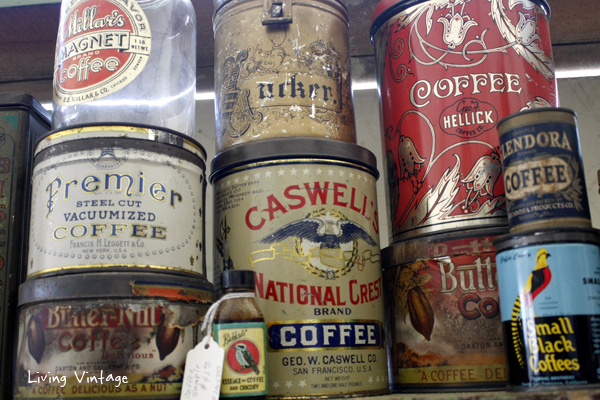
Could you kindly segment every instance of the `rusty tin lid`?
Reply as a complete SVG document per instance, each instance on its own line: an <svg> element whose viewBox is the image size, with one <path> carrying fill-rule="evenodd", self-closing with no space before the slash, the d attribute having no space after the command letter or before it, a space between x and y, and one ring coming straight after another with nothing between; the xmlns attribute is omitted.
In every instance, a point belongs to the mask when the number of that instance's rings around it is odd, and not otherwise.
<svg viewBox="0 0 600 400"><path fill-rule="evenodd" d="M237 167L244 166L252 163L277 160L308 159L315 159L315 161L335 160L352 164L357 164L367 168L377 180L379 176L376 164L376 157L372 152L365 148L355 144L328 139L314 138L275 138L266 140L250 142L232 147L218 154L211 163L211 169L210 182L212 183Z"/></svg>
<svg viewBox="0 0 600 400"><path fill-rule="evenodd" d="M555 244L566 243L585 243L600 246L600 230L592 228L562 227L540 230L531 230L500 236L494 240L494 245L497 253L507 250L530 246L555 243Z"/></svg>
<svg viewBox="0 0 600 400"><path fill-rule="evenodd" d="M370 33L371 42L373 43L375 34L380 27L390 18L404 10L422 3L430 3L430 5L439 8L445 7L431 0L381 0L373 12L371 20L372 22ZM535 4L542 8L550 20L550 8L547 0L529 0L530 2Z"/></svg>
<svg viewBox="0 0 600 400"><path fill-rule="evenodd" d="M204 278L193 278L167 274L155 273L145 273L101 272L99 273L73 274L28 280L19 287L19 306L34 303L69 300L122 299L155 299L195 303L214 303L214 286Z"/></svg>

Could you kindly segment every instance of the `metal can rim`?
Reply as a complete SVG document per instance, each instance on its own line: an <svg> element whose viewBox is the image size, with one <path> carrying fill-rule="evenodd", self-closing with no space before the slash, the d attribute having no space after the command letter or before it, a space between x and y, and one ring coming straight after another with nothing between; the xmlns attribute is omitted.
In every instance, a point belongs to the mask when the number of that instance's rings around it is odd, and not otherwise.
<svg viewBox="0 0 600 400"><path fill-rule="evenodd" d="M341 161L361 165L371 171L377 180L379 176L375 155L367 149L356 144L329 139L315 138L291 138L283 137L245 143L233 146L216 155L211 164L211 173L209 179L211 183L218 179L222 173L233 168L251 163L284 159L288 161L303 158L311 158Z"/></svg>
<svg viewBox="0 0 600 400"><path fill-rule="evenodd" d="M213 14L213 20L218 12L224 7L228 4L229 4L233 2L237 0L213 0L214 13ZM329 1L334 1L340 4L346 11L347 13L347 9L346 0L331 0ZM295 0L292 0L292 5L294 1ZM262 4L262 1L258 2ZM255 1L253 0L247 0L250 1Z"/></svg>
<svg viewBox="0 0 600 400"><path fill-rule="evenodd" d="M114 272L99 272L97 273L73 274L27 280L19 287L18 302L19 307L31 303L71 300L112 299L127 298L131 299L156 298L164 298L160 296L142 296L134 294L132 285L136 282L160 285L175 285L205 292L214 298L214 289L211 283L203 277L199 278L181 277L183 276L141 272L132 273Z"/></svg>
<svg viewBox="0 0 600 400"><path fill-rule="evenodd" d="M503 235L495 239L493 243L497 254L507 250L542 244L561 243L588 243L600 246L600 230L593 228L561 227L541 230L531 230Z"/></svg>
<svg viewBox="0 0 600 400"><path fill-rule="evenodd" d="M535 108L530 110L520 111L509 115L503 118L498 122L497 127L500 136L505 132L501 132L501 125L510 120L517 117L524 115L539 113L552 112L562 112L572 114L576 120L577 119L577 115L575 111L571 109L563 107L545 107L541 108Z"/></svg>
<svg viewBox="0 0 600 400"><path fill-rule="evenodd" d="M207 158L207 153L203 146L196 140L192 137L170 129L163 127L141 124L134 124L114 123L108 122L106 123L99 123L74 125L50 131L40 138L34 144L34 155L36 155L41 151L40 146L45 140L49 140L62 134L65 136L80 133L88 128L92 131L95 128L103 127L113 129L116 131L130 129L128 130L138 129L147 131L146 137L127 137L117 132L112 136L108 135L107 137L124 138L146 140L169 145L190 151L195 154L205 162ZM150 131L157 131L165 133L169 135L159 135L150 136ZM59 143L64 143L73 140L86 140L86 138L73 138L70 140L65 140ZM170 135L172 135L176 138L178 143L173 143ZM95 139L91 135L88 139Z"/></svg>
<svg viewBox="0 0 600 400"><path fill-rule="evenodd" d="M390 5L384 4L389 2L391 0L381 0L375 9L371 19L372 23L369 34L370 36L371 43L374 44L374 38L376 33L384 23L398 13L418 4L429 1L430 0L398 0L394 3ZM528 0L541 7L545 12L549 20L552 14L547 0Z"/></svg>

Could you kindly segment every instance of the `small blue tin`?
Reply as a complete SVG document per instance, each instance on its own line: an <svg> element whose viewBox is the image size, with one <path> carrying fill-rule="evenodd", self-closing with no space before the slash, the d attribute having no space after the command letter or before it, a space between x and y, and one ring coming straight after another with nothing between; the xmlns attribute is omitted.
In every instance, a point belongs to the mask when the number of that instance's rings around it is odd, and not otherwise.
<svg viewBox="0 0 600 400"><path fill-rule="evenodd" d="M510 228L510 232L518 232L531 229L548 228L564 226L591 227L589 208L579 142L575 111L562 108L542 108L522 112L508 116L499 122L500 145Z"/></svg>

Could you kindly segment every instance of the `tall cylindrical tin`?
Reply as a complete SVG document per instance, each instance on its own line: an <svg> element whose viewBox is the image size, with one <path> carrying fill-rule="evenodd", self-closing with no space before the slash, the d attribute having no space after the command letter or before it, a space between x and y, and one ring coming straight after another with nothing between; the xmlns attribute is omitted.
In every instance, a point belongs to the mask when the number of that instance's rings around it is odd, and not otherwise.
<svg viewBox="0 0 600 400"><path fill-rule="evenodd" d="M17 289L25 266L27 254L27 234L28 230L31 169L34 142L50 129L50 116L36 100L27 94L14 92L0 94L0 398L9 398L10 376L14 331L14 322L17 311Z"/></svg>
<svg viewBox="0 0 600 400"><path fill-rule="evenodd" d="M561 228L521 232L503 236L495 240L497 258L502 321L504 329L509 369L510 385L521 388L557 386L569 386L600 382L600 253L599 249L600 231L593 229L571 228Z"/></svg>
<svg viewBox="0 0 600 400"><path fill-rule="evenodd" d="M209 306L214 300L212 285L203 278L187 278L170 275L147 273L90 273L58 276L29 280L19 288L19 330L16 354L13 392L15 399L61 398L66 399L109 398L114 399L179 399L187 353L198 341L199 326Z"/></svg>
<svg viewBox="0 0 600 400"><path fill-rule="evenodd" d="M172 132L139 126L85 126L51 133L38 143L34 162L31 228L27 277L97 270L147 270L184 274L205 275L204 235L204 207L206 183L204 162L206 155L201 145L186 136Z"/></svg>
<svg viewBox="0 0 600 400"><path fill-rule="evenodd" d="M356 142L353 104L351 90L348 15L344 0L287 0L278 2L269 0L214 0L216 10L213 18L215 38L215 106L217 134L216 145L218 151L239 143L275 137L309 136Z"/></svg>
<svg viewBox="0 0 600 400"><path fill-rule="evenodd" d="M383 299L375 185L378 176L374 155L362 147L344 142L321 139L292 138L255 142L233 147L217 155L212 164L211 182L214 186L215 282L224 269L252 269L255 273L257 302L264 314L267 325L269 397L282 398L350 396L383 393L388 389L386 362Z"/></svg>
<svg viewBox="0 0 600 400"><path fill-rule="evenodd" d="M507 232L505 228L485 228L437 235L397 243L382 251L384 286L387 304L388 360L392 391L460 391L494 389L507 386L506 362L501 322L494 248L491 242L495 237Z"/></svg>
<svg viewBox="0 0 600 400"><path fill-rule="evenodd" d="M501 118L520 110L557 105L558 101L548 22L549 10L546 0L526 0L515 2L507 0L438 1L426 0L381 1L375 11L371 34L375 48L380 95L390 221L390 237L392 242L416 236L455 229L492 226L506 224L506 210L496 127Z"/></svg>
<svg viewBox="0 0 600 400"><path fill-rule="evenodd" d="M575 112L562 108L547 108L521 112L507 117L500 121L498 126L510 229L513 232L561 226L591 227L590 215Z"/></svg>

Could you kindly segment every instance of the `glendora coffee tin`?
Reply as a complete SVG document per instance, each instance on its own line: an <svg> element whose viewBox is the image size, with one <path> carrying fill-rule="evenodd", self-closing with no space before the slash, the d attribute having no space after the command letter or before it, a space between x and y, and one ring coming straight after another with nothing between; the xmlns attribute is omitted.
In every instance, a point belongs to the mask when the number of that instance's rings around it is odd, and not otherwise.
<svg viewBox="0 0 600 400"><path fill-rule="evenodd" d="M344 0L288 0L284 1L260 0L214 0L216 10L213 19L215 39L215 107L217 134L216 139L217 153L235 144L275 137L320 137L356 143L353 102L351 90L348 15Z"/></svg>
<svg viewBox="0 0 600 400"><path fill-rule="evenodd" d="M15 351L16 355L13 393L16 399L95 399L100 398L123 399L179 399L187 353L197 344L199 326L209 306L214 300L212 285L202 278L177 277L173 275L146 273L92 273L67 275L29 280L22 285L19 292L20 305L18 343Z"/></svg>
<svg viewBox="0 0 600 400"><path fill-rule="evenodd" d="M524 388L555 385L566 386L600 382L600 364L600 274L599 231L594 229L564 228L557 229L521 232L500 237L495 241L497 257L501 301L501 311L509 363L510 381L511 385Z"/></svg>
<svg viewBox="0 0 600 400"><path fill-rule="evenodd" d="M498 125L506 194L511 232L565 226L591 227L590 214L575 114L572 110L561 108L548 108L521 112L505 118Z"/></svg>
<svg viewBox="0 0 600 400"><path fill-rule="evenodd" d="M480 229L431 236L398 243L382 250L384 286L387 306L388 359L392 391L461 391L495 389L506 386L507 380L505 348L502 334L495 255L492 240L497 236L507 232L506 228Z"/></svg>
<svg viewBox="0 0 600 400"><path fill-rule="evenodd" d="M546 0L499 1L477 0L468 1L384 0L376 8L371 29L371 37L375 47L381 105L383 142L385 157L391 243L415 236L456 229L468 229L506 224L506 206L496 128L500 119L517 111L557 105L558 101L549 30L549 8Z"/></svg>
<svg viewBox="0 0 600 400"><path fill-rule="evenodd" d="M256 279L256 301L264 315L267 326L268 396L276 398L313 398L354 396L385 393L388 389L384 327L384 310L375 185L378 176L374 154L362 147L344 142L322 139L288 138L249 143L231 148L217 155L212 163L211 182L214 186L215 282L225 269L248 269L254 271Z"/></svg>
<svg viewBox="0 0 600 400"><path fill-rule="evenodd" d="M206 183L204 162L206 155L202 146L188 137L172 132L146 127L124 126L86 126L51 133L37 144L33 177L33 196L27 277L97 270L139 270L200 275L205 273L204 236L204 206Z"/></svg>

